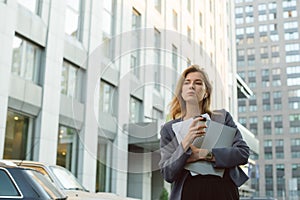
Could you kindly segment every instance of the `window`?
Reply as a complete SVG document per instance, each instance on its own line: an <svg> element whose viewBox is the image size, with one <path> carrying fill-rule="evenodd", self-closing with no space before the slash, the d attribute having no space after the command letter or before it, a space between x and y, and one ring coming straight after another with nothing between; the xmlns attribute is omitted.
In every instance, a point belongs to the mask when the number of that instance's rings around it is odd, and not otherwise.
<svg viewBox="0 0 300 200"><path fill-rule="evenodd" d="M238 112L242 112L240 113L246 112L246 106L242 105L244 106L238 106Z"/></svg>
<svg viewBox="0 0 300 200"><path fill-rule="evenodd" d="M276 139L275 142L275 146L276 158L279 159L284 159L284 140L282 139Z"/></svg>
<svg viewBox="0 0 300 200"><path fill-rule="evenodd" d="M252 13L253 11L253 6L251 5L247 5L245 8L245 12L248 13Z"/></svg>
<svg viewBox="0 0 300 200"><path fill-rule="evenodd" d="M112 32L112 21L113 15L112 4L112 0L105 0L107 1L103 1L103 5L102 20L102 29L104 33L108 36L111 36Z"/></svg>
<svg viewBox="0 0 300 200"><path fill-rule="evenodd" d="M13 42L13 51L12 70L12 74L20 77L26 80L30 80L36 83L38 82L38 76L40 67L41 59L41 52L42 52L41 48L34 44L28 41L17 36L15 36Z"/></svg>
<svg viewBox="0 0 300 200"><path fill-rule="evenodd" d="M133 123L141 122L142 120L142 101L132 96L131 95L130 102L130 122Z"/></svg>
<svg viewBox="0 0 300 200"><path fill-rule="evenodd" d="M296 0L283 0L282 5L283 8L294 7L296 6Z"/></svg>
<svg viewBox="0 0 300 200"><path fill-rule="evenodd" d="M173 12L173 26L177 31L178 27L178 18L177 13L174 9Z"/></svg>
<svg viewBox="0 0 300 200"><path fill-rule="evenodd" d="M237 52L238 57L244 57L245 53L245 50L243 49L238 49Z"/></svg>
<svg viewBox="0 0 300 200"><path fill-rule="evenodd" d="M263 116L263 127L264 135L268 135L272 134L272 129L271 120L271 116L267 115L269 116Z"/></svg>
<svg viewBox="0 0 300 200"><path fill-rule="evenodd" d="M21 194L18 190L13 181L10 177L7 171L3 169L0 169L0 178L1 182L0 193L0 198L6 199L7 197L12 198L18 198L16 199L22 198Z"/></svg>
<svg viewBox="0 0 300 200"><path fill-rule="evenodd" d="M269 196L273 196L274 189L273 184L273 168L272 164L269 164L265 165L265 185L266 195Z"/></svg>
<svg viewBox="0 0 300 200"><path fill-rule="evenodd" d="M260 25L258 28L258 29L260 33L264 32L268 32L268 26L266 25Z"/></svg>
<svg viewBox="0 0 300 200"><path fill-rule="evenodd" d="M247 51L247 55L248 57L253 56L255 56L255 49L253 48L248 48Z"/></svg>
<svg viewBox="0 0 300 200"><path fill-rule="evenodd" d="M290 86L300 85L300 77L296 77L294 78L288 78L287 81L287 85Z"/></svg>
<svg viewBox="0 0 300 200"><path fill-rule="evenodd" d="M287 63L298 62L300 62L300 55L286 55L286 59L285 59Z"/></svg>
<svg viewBox="0 0 300 200"><path fill-rule="evenodd" d="M300 74L300 65L298 66L290 66L286 68L286 73L289 75L296 74Z"/></svg>
<svg viewBox="0 0 300 200"><path fill-rule="evenodd" d="M274 68L276 69L272 69L272 73L273 77L276 76L280 76L281 72L281 69L279 68Z"/></svg>
<svg viewBox="0 0 300 200"><path fill-rule="evenodd" d="M114 114L115 110L114 109L115 106L114 97L116 91L114 86L102 80L101 80L100 84L100 88L99 109L100 113Z"/></svg>
<svg viewBox="0 0 300 200"><path fill-rule="evenodd" d="M290 114L289 116L289 120L290 124L289 122L290 132L292 134L299 134L300 132L300 114Z"/></svg>
<svg viewBox="0 0 300 200"><path fill-rule="evenodd" d="M298 44L286 44L285 47L285 51L289 52L292 51L299 51L300 47L300 45Z"/></svg>
<svg viewBox="0 0 300 200"><path fill-rule="evenodd" d="M172 84L172 88L173 90L175 89L176 81L178 76L177 72L178 68L178 52L177 48L173 43L172 45L172 59L173 75L172 80L173 80Z"/></svg>
<svg viewBox="0 0 300 200"><path fill-rule="evenodd" d="M294 158L300 158L300 149L299 151L300 139L298 138L292 138L291 141L291 148L290 146L291 153L291 157Z"/></svg>
<svg viewBox="0 0 300 200"><path fill-rule="evenodd" d="M291 188L289 192L290 195L289 196L293 198L298 198L300 195L300 193L298 189L296 188L300 188L300 164L298 163L296 164L292 164L292 178L291 180L292 184L296 186L296 187Z"/></svg>
<svg viewBox="0 0 300 200"><path fill-rule="evenodd" d="M270 40L274 42L279 41L279 35L275 33L271 33L270 38ZM269 39L265 40L267 43L268 40Z"/></svg>
<svg viewBox="0 0 300 200"><path fill-rule="evenodd" d="M163 111L160 110L154 107L153 106L152 113L152 118L155 119L163 119Z"/></svg>
<svg viewBox="0 0 300 200"><path fill-rule="evenodd" d="M135 34L135 39L132 44L135 48L132 52L130 56L130 66L132 71L133 69L133 73L139 80L140 76L140 71L139 67L140 61L140 52L138 47L140 46L140 34L137 30L134 34ZM139 12L134 8L132 10L132 30L136 30L140 28L141 26L141 16Z"/></svg>
<svg viewBox="0 0 300 200"><path fill-rule="evenodd" d="M258 130L257 121L257 117L250 117L249 120L249 128L252 133L256 135L257 135L257 128Z"/></svg>
<svg viewBox="0 0 300 200"><path fill-rule="evenodd" d="M238 121L239 121L240 124L246 127L247 123L247 121L246 117L239 117Z"/></svg>
<svg viewBox="0 0 300 200"><path fill-rule="evenodd" d="M138 50L136 50L131 54L130 59L130 64L131 70L132 70L134 75L138 78L140 77L139 65L139 54Z"/></svg>
<svg viewBox="0 0 300 200"><path fill-rule="evenodd" d="M160 75L161 54L160 50L161 48L161 36L160 32L156 29L154 29L154 44L155 48L154 53L154 64L155 62L154 71L154 88L159 91L160 91L160 79L161 73Z"/></svg>
<svg viewBox="0 0 300 200"><path fill-rule="evenodd" d="M298 25L298 22L296 21L293 21L289 22L285 22L284 24L284 28L285 30L292 29L297 29Z"/></svg>
<svg viewBox="0 0 300 200"><path fill-rule="evenodd" d="M276 170L277 182L276 186L277 184L277 196L283 197L284 195L285 197L285 175L284 164L276 164Z"/></svg>
<svg viewBox="0 0 300 200"><path fill-rule="evenodd" d="M112 155L112 151L110 147L111 143L109 140L105 140L101 139L102 140L98 140L97 162L96 184L96 192L112 192L112 187L111 189L112 181L111 174L112 170L111 165L111 160L110 155Z"/></svg>
<svg viewBox="0 0 300 200"><path fill-rule="evenodd" d="M203 17L202 12L199 12L199 24L201 28L203 24Z"/></svg>
<svg viewBox="0 0 300 200"><path fill-rule="evenodd" d="M187 0L186 3L187 1L187 9L190 13L191 11L191 0Z"/></svg>
<svg viewBox="0 0 300 200"><path fill-rule="evenodd" d="M266 21L267 19L267 15L265 14L260 14L258 17L258 21Z"/></svg>
<svg viewBox="0 0 300 200"><path fill-rule="evenodd" d="M290 31L292 32L288 32L284 34L285 41L286 40L292 40L300 38L299 37L299 35L298 31Z"/></svg>
<svg viewBox="0 0 300 200"><path fill-rule="evenodd" d="M269 11L270 10L272 10L277 8L277 6L276 2L272 2L268 4Z"/></svg>
<svg viewBox="0 0 300 200"><path fill-rule="evenodd" d="M192 35L191 36L192 32L191 34L191 29L188 25L187 30L187 38L189 43L191 43Z"/></svg>
<svg viewBox="0 0 300 200"><path fill-rule="evenodd" d="M297 90L290 90L288 93L289 108L295 110L300 109L300 89L295 89Z"/></svg>
<svg viewBox="0 0 300 200"><path fill-rule="evenodd" d="M244 29L242 28L237 28L236 31L236 35L243 35L244 33Z"/></svg>
<svg viewBox="0 0 300 200"><path fill-rule="evenodd" d="M141 14L134 8L133 7L132 14L132 30L135 30L141 27Z"/></svg>
<svg viewBox="0 0 300 200"><path fill-rule="evenodd" d="M269 20L275 20L277 18L277 14L275 13L269 13Z"/></svg>
<svg viewBox="0 0 300 200"><path fill-rule="evenodd" d="M245 18L246 23L253 23L254 22L254 18L253 15L247 15Z"/></svg>
<svg viewBox="0 0 300 200"><path fill-rule="evenodd" d="M280 135L278 134L283 134L283 126L282 115L275 115L274 118L274 124L275 134Z"/></svg>
<svg viewBox="0 0 300 200"><path fill-rule="evenodd" d="M246 27L246 33L249 34L253 34L255 31L255 27L251 27L253 26L249 27Z"/></svg>
<svg viewBox="0 0 300 200"><path fill-rule="evenodd" d="M33 152L31 152L32 141L33 137L33 129L32 131L33 123L33 118L30 117L25 115L8 110L7 115L6 127L4 147L4 151L3 158L6 159L31 159L31 156Z"/></svg>
<svg viewBox="0 0 300 200"><path fill-rule="evenodd" d="M77 167L78 163L77 162L78 154L79 142L79 138L78 133L79 131L73 128L68 127L61 125L59 125L58 136L57 157L56 164L62 166L66 168L75 174L77 173Z"/></svg>
<svg viewBox="0 0 300 200"><path fill-rule="evenodd" d="M199 43L199 47L200 55L203 55L203 42L201 40Z"/></svg>
<svg viewBox="0 0 300 200"><path fill-rule="evenodd" d="M269 26L269 30L272 31L277 31L277 24L270 24Z"/></svg>
<svg viewBox="0 0 300 200"><path fill-rule="evenodd" d="M272 86L277 87L277 86L281 86L281 80L279 79L274 80L272 82Z"/></svg>
<svg viewBox="0 0 300 200"><path fill-rule="evenodd" d="M161 0L154 0L154 6L158 12L161 12Z"/></svg>
<svg viewBox="0 0 300 200"><path fill-rule="evenodd" d="M288 11L284 11L283 13L283 17L286 18L290 18L297 17L297 11L295 10L290 10Z"/></svg>
<svg viewBox="0 0 300 200"><path fill-rule="evenodd" d="M77 39L81 39L79 38L80 22L80 16L81 0L67 0L66 7L65 26L65 33Z"/></svg>
<svg viewBox="0 0 300 200"><path fill-rule="evenodd" d="M188 68L191 64L191 62L190 58L187 57L186 64L187 62L187 66Z"/></svg>
<svg viewBox="0 0 300 200"><path fill-rule="evenodd" d="M235 14L242 14L243 12L243 7L236 7L235 10Z"/></svg>
<svg viewBox="0 0 300 200"><path fill-rule="evenodd" d="M258 10L261 11L266 11L267 6L265 5L267 4L259 4L258 6Z"/></svg>
<svg viewBox="0 0 300 200"><path fill-rule="evenodd" d="M264 143L264 153L265 159L272 159L272 140L265 140Z"/></svg>
<svg viewBox="0 0 300 200"><path fill-rule="evenodd" d="M76 66L72 64L67 61L63 61L62 73L61 80L61 93L70 97L77 98L77 94L80 94L79 87L80 84L79 77L78 73L79 67Z"/></svg>
<svg viewBox="0 0 300 200"><path fill-rule="evenodd" d="M36 14L40 14L39 5L40 7L39 2L40 2L42 1L36 0L17 0L19 4L23 6L32 12Z"/></svg>

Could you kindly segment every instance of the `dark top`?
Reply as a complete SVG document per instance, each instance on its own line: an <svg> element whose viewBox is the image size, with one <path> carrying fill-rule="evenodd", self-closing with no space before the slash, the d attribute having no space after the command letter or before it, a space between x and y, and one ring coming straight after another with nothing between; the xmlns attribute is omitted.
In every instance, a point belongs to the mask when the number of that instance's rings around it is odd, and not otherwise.
<svg viewBox="0 0 300 200"><path fill-rule="evenodd" d="M191 148L184 152L183 146L178 144L175 134L172 129L172 124L180 121L182 119L177 119L169 122L164 125L161 130L161 137L160 141L161 151L161 159L159 164L164 178L167 182L172 183L173 185L170 197L170 200L180 200L181 198L185 182L190 176L190 172L184 168L187 160L191 154ZM243 172L239 166L247 163L249 156L249 148L243 139L239 130L237 129L232 146L224 148L213 148L212 151L216 161L212 163L214 167L222 168L226 169L226 177L230 177L225 181L230 180L229 183L234 183L233 187L235 190L244 183L248 179L247 175ZM212 120L235 128L237 127L233 120L231 115L223 109L212 112L214 113L210 116ZM204 184L210 189L207 195L211 197L215 194L213 185ZM222 187L227 186L224 182L219 183Z"/></svg>

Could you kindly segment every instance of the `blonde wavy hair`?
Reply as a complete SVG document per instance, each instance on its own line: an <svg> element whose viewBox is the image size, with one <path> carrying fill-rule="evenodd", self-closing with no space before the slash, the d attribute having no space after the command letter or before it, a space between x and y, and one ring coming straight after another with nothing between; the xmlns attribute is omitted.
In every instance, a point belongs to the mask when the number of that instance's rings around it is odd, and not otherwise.
<svg viewBox="0 0 300 200"><path fill-rule="evenodd" d="M208 113L210 116L212 113L210 109L211 101L212 86L210 82L207 73L203 70L205 69L201 68L197 65L191 65L185 69L179 78L175 91L174 97L170 103L170 116L172 119L181 118L185 116L186 114L186 104L183 98L182 97L182 87L185 79L188 74L194 72L198 72L202 74L204 81L203 79L206 89L206 94L207 94L206 98L202 100L202 104L200 101L199 103L199 107L203 113Z"/></svg>

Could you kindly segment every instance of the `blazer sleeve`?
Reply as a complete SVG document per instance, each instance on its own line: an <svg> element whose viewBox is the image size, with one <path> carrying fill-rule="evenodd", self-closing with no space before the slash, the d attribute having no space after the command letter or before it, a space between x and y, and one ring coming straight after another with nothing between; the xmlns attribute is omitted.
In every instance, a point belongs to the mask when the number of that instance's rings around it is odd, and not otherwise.
<svg viewBox="0 0 300 200"><path fill-rule="evenodd" d="M245 164L249 161L248 160L250 153L250 149L246 143L243 139L241 133L234 122L232 117L229 112L225 111L225 120L224 124L228 126L230 126L236 128L236 132L235 136L233 140L233 143L231 147L221 148L213 148L212 151L215 158L215 160L214 167L225 168L229 168Z"/></svg>
<svg viewBox="0 0 300 200"><path fill-rule="evenodd" d="M180 174L184 172L183 171L185 164L187 160L190 156L192 152L190 148L189 150L185 152L181 144L178 144L176 137L172 129L172 123L166 123L162 128L160 134L161 135L160 142L160 149L161 159L159 163L160 168L163 176L166 181L170 183L174 182L177 178L181 177Z"/></svg>

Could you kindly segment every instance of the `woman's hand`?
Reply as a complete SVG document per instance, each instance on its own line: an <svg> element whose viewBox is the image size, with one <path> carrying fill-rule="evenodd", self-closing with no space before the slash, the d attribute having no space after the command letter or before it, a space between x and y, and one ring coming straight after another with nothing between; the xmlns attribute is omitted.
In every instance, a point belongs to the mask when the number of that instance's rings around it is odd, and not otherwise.
<svg viewBox="0 0 300 200"><path fill-rule="evenodd" d="M191 151L192 149L192 153L191 155L188 159L187 161L188 163L193 162L200 160L205 160L207 153L208 155L209 150L207 149L202 149L198 148L193 145L190 145Z"/></svg>
<svg viewBox="0 0 300 200"><path fill-rule="evenodd" d="M184 151L188 151L187 150L193 142L196 139L194 138L200 137L205 135L205 128L207 128L207 127L204 121L200 121L204 119L202 117L198 117L194 119L190 126L189 131L185 137L182 141L182 144Z"/></svg>

